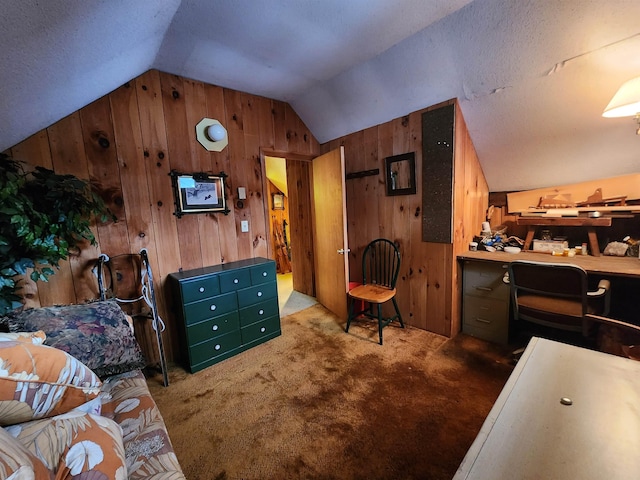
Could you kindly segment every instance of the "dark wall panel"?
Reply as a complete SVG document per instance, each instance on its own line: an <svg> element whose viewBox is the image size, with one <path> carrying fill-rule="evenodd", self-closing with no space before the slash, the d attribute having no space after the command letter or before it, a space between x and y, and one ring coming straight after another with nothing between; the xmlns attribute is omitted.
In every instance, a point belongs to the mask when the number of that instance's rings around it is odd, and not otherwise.
<svg viewBox="0 0 640 480"><path fill-rule="evenodd" d="M423 206L422 223L422 238L423 242L446 243L453 243L453 237L452 221L453 215L453 151L454 119L455 115L454 104L442 107L422 113L423 164L422 175L422 202Z"/></svg>

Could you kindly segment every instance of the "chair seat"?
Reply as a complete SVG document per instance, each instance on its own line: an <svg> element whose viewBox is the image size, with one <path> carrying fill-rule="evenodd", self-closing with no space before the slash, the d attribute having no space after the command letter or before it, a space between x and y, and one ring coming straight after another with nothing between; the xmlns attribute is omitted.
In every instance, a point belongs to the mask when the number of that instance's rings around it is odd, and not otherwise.
<svg viewBox="0 0 640 480"><path fill-rule="evenodd" d="M576 330L580 330L582 323L582 303L576 300L563 298L551 297L532 294L524 294L522 293L518 295L518 306L520 315L525 319L533 318L541 321L555 323L569 327ZM596 313L598 310L588 303L587 308L587 313Z"/></svg>
<svg viewBox="0 0 640 480"><path fill-rule="evenodd" d="M391 299L396 295L396 288L391 289L380 285L370 284L358 286L348 292L348 295L353 298L376 304L383 303Z"/></svg>

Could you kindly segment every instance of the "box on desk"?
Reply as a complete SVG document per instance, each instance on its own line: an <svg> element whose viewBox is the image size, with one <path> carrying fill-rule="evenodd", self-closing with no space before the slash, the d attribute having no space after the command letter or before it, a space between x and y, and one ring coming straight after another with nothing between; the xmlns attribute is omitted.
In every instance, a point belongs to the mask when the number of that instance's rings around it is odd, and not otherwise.
<svg viewBox="0 0 640 480"><path fill-rule="evenodd" d="M539 240L533 239L533 251L544 252L550 253L554 251L559 252L563 252L564 248L568 248L568 242L559 240Z"/></svg>

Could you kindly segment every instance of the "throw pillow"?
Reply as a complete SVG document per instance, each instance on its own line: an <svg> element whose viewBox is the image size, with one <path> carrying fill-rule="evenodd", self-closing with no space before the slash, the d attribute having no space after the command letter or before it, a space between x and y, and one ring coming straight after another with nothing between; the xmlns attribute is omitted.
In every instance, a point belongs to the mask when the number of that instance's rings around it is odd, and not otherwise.
<svg viewBox="0 0 640 480"><path fill-rule="evenodd" d="M17 440L1 427L0 429L0 478L5 479L13 478L18 479L52 479L53 475L41 461Z"/></svg>
<svg viewBox="0 0 640 480"><path fill-rule="evenodd" d="M14 341L0 342L0 425L9 425L52 416L67 412L97 397L100 392L101 383L97 376L79 361L63 351L47 346Z"/></svg>
<svg viewBox="0 0 640 480"><path fill-rule="evenodd" d="M58 348L70 354L86 365L102 379L108 376L146 367L146 363L124 313L118 304L111 299L88 304L47 307L26 310L8 316L10 332L43 330L47 337L44 344Z"/></svg>
<svg viewBox="0 0 640 480"><path fill-rule="evenodd" d="M125 464L125 454L120 426L110 419L81 412L74 411L58 416L7 427L7 433L14 437L42 462L49 470L57 473L59 478L106 479L127 480L127 470Z"/></svg>

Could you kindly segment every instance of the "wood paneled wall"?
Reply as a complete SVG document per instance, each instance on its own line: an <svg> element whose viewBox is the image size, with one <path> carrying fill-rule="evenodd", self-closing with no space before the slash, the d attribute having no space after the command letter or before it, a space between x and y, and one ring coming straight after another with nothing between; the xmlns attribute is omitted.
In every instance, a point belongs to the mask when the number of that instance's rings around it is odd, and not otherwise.
<svg viewBox="0 0 640 480"><path fill-rule="evenodd" d="M167 325L164 340L167 356L171 361L178 346L174 312L165 284L166 276L172 272L260 256L271 257L271 244L268 234L269 204L265 187L261 148L304 155L319 154L319 144L288 104L152 70L16 145L8 152L13 158L92 180L117 218L117 222L96 226L97 247L87 246L63 265L49 283L27 284L28 306L79 303L97 298L97 283L91 270L98 255L103 252L111 256L148 250L155 277L161 316ZM228 173L226 192L231 210L230 215L216 214L186 215L179 219L174 216L174 200L169 173L173 169L186 173L199 171ZM195 126L204 116L217 119L228 129L229 145L221 152L207 152L195 139ZM247 198L242 209L235 206L238 186L247 187ZM241 233L240 220L249 220L250 233Z"/></svg>
<svg viewBox="0 0 640 480"><path fill-rule="evenodd" d="M323 153L344 144L347 174L379 168L380 174L347 180L347 209L350 255L350 277L353 282L361 280L361 256L367 243L378 237L389 238L400 246L402 265L397 287L398 303L404 319L412 326L453 337L460 329L460 312L459 277L456 255L466 249L474 234L479 232L487 208L488 188L459 106L452 100L334 140L322 145ZM421 117L423 112L454 103L456 108L454 140L454 240L452 244L422 242L422 150ZM418 190L415 195L385 196L384 158L412 151L416 153L416 174Z"/></svg>

